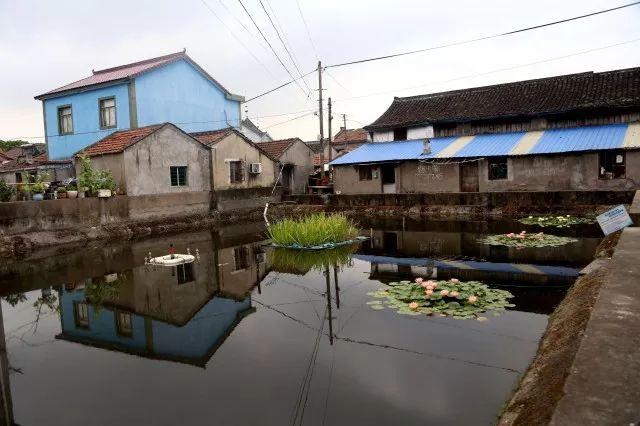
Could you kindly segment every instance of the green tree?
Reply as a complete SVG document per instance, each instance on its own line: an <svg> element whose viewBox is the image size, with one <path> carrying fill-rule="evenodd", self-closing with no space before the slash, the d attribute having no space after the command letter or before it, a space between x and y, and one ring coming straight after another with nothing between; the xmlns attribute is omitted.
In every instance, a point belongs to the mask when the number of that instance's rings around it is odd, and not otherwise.
<svg viewBox="0 0 640 426"><path fill-rule="evenodd" d="M6 151L15 147L20 146L26 144L28 144L28 141L20 140L1 140L0 138L0 150Z"/></svg>

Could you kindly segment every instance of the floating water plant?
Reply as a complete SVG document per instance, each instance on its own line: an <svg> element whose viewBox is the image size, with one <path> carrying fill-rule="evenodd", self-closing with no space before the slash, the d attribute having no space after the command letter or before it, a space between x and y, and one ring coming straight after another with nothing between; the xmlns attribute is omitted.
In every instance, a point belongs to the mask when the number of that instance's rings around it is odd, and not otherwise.
<svg viewBox="0 0 640 426"><path fill-rule="evenodd" d="M476 318L481 321L487 320L481 314L491 311L496 316L506 308L515 306L507 301L514 296L506 290L493 289L477 281L460 282L456 279L436 281L418 278L414 281L407 281L393 282L375 292L367 293L377 299L366 303L374 310L381 310L387 308L396 310L399 314L414 315L428 315L437 314L462 319Z"/></svg>
<svg viewBox="0 0 640 426"><path fill-rule="evenodd" d="M568 227L581 224L591 224L595 223L595 220L591 218L575 217L568 215L563 216L530 216L519 219L520 223L528 225L536 225L542 227L557 227L559 228Z"/></svg>
<svg viewBox="0 0 640 426"><path fill-rule="evenodd" d="M305 273L312 269L324 272L325 268L329 266L339 267L347 265L351 262L351 256L356 250L358 246L354 244L340 246L329 250L293 250L285 248L274 248L271 257L271 266L274 271L289 273Z"/></svg>
<svg viewBox="0 0 640 426"><path fill-rule="evenodd" d="M278 246L294 248L330 248L343 243L355 240L358 236L358 230L347 217L341 214L333 214L329 215L322 213L318 213L298 219L285 219L273 224L268 227L268 233L274 244Z"/></svg>
<svg viewBox="0 0 640 426"><path fill-rule="evenodd" d="M527 247L553 247L560 246L577 241L577 239L566 237L557 236L545 234L543 232L535 233L526 233L526 231L522 231L518 234L513 233L492 235L480 240L481 243L492 245L501 245L520 248Z"/></svg>

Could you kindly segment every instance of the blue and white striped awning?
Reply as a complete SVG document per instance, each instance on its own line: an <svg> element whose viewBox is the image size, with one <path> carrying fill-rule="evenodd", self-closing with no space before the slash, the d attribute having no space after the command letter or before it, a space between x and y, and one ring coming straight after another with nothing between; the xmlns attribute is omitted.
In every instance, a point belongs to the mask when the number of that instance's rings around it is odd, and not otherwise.
<svg viewBox="0 0 640 426"><path fill-rule="evenodd" d="M331 165L372 163L407 160L438 159L546 154L600 150L640 148L640 123L627 123L560 129L553 129L542 131L518 132L469 136L436 138L430 139L431 154L424 154L424 139L402 141L369 143L332 161Z"/></svg>

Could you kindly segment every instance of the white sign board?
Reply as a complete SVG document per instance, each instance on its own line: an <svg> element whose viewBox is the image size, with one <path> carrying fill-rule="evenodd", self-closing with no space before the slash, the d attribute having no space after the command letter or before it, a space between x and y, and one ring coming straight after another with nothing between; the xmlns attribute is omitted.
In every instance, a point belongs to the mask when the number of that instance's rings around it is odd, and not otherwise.
<svg viewBox="0 0 640 426"><path fill-rule="evenodd" d="M633 223L628 213L623 205L620 205L598 216L597 217L597 221L605 235L608 235L633 224Z"/></svg>

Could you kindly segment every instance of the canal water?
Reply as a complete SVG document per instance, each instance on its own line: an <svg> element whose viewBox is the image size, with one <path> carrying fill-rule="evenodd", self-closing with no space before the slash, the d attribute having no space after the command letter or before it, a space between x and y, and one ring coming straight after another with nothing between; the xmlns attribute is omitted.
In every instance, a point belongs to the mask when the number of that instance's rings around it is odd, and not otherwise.
<svg viewBox="0 0 640 426"><path fill-rule="evenodd" d="M480 244L476 241L486 234L530 229L510 222L419 222L389 220L363 224L363 235L371 237L353 253L344 252L329 260L276 252L263 246L265 237L260 223L108 246L97 243L66 253L41 252L22 262L1 264L0 277L4 352L1 359L4 414L20 425L425 425L492 425L534 356L550 315L580 271L593 257L600 238L597 228L585 227L553 233L577 237L579 241L557 249L508 249ZM373 310L366 302L386 282L417 277L479 281L513 292L515 307L483 322L442 317L400 315L391 310ZM170 243L180 252L198 253L199 261L174 268L145 266L145 256L165 254Z"/></svg>

